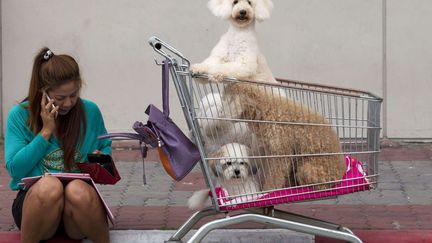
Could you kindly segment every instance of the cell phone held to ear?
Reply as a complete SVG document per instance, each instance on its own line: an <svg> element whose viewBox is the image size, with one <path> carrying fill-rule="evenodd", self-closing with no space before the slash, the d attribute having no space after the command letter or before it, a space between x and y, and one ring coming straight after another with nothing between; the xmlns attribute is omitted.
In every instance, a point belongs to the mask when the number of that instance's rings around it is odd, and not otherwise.
<svg viewBox="0 0 432 243"><path fill-rule="evenodd" d="M82 173L88 173L95 182L101 184L114 184L121 179L121 178L116 168L113 160L111 156L107 154L87 154L88 163L77 163L78 167Z"/></svg>
<svg viewBox="0 0 432 243"><path fill-rule="evenodd" d="M51 102L53 100L48 96L47 92L44 91L43 94L46 98L47 100L47 102ZM51 109L55 109L56 108L54 104L51 104ZM55 113L55 118L57 118L58 114L57 110Z"/></svg>

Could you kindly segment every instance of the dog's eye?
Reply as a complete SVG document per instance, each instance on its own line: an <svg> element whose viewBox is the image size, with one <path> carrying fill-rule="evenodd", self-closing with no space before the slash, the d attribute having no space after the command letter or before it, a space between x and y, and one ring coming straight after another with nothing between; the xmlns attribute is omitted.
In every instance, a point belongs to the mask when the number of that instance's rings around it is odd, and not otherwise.
<svg viewBox="0 0 432 243"><path fill-rule="evenodd" d="M225 163L229 166L233 163L231 162L230 162Z"/></svg>
<svg viewBox="0 0 432 243"><path fill-rule="evenodd" d="M238 0L234 0L236 1L233 1L233 5L237 4L238 2Z"/></svg>
<svg viewBox="0 0 432 243"><path fill-rule="evenodd" d="M248 4L251 5L252 5L251 1L248 1Z"/></svg>

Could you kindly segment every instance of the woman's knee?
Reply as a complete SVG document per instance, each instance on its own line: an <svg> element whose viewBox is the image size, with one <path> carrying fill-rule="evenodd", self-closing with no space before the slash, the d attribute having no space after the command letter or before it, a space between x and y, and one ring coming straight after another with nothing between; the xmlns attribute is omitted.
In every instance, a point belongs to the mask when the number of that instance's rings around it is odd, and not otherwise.
<svg viewBox="0 0 432 243"><path fill-rule="evenodd" d="M92 186L85 182L77 179L70 182L66 185L65 190L65 199L67 203L70 203L76 206L81 205L87 205L96 201L98 198L97 194Z"/></svg>
<svg viewBox="0 0 432 243"><path fill-rule="evenodd" d="M37 200L42 203L50 205L58 202L63 200L64 191L62 182L58 178L51 176L44 176L35 183L29 190L26 196L26 200L30 199L33 200Z"/></svg>

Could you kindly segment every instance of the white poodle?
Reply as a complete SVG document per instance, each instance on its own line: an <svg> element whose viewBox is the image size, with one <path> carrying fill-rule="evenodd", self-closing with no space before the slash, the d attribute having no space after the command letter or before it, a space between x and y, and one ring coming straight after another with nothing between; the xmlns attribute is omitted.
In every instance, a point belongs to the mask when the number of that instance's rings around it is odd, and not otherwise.
<svg viewBox="0 0 432 243"><path fill-rule="evenodd" d="M222 103L223 101L219 93L209 93L201 99L200 108L197 113L197 116L203 141L205 145L206 153L210 153L220 149L220 147L226 144L234 142L247 145L247 146L252 147L257 144L256 138L248 126L246 122L235 122L219 118L230 117L230 112L234 112L228 107L223 107Z"/></svg>
<svg viewBox="0 0 432 243"><path fill-rule="evenodd" d="M276 81L271 72L264 57L259 51L258 42L255 29L255 22L264 20L269 18L273 7L272 0L210 0L207 5L214 15L221 18L230 20L230 28L221 38L217 45L213 49L209 57L201 63L193 65L191 69L194 74L208 74L211 81L221 81L225 77L233 77L242 80L251 80L271 83Z"/></svg>

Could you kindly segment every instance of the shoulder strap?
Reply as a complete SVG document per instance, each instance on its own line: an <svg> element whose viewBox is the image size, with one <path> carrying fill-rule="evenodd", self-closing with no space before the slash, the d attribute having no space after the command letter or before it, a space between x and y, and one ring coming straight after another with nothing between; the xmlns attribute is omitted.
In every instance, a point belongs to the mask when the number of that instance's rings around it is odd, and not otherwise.
<svg viewBox="0 0 432 243"><path fill-rule="evenodd" d="M143 184L146 185L145 165L145 159L147 156L147 151L148 149L145 142L145 138L141 135L136 133L108 133L106 134L100 135L96 138L100 139L117 138L128 138L134 140L138 140L140 145L140 150L142 159L143 173Z"/></svg>
<svg viewBox="0 0 432 243"><path fill-rule="evenodd" d="M162 91L163 107L163 111L164 115L168 117L170 112L169 109L169 61L167 58L164 62L163 60L162 69Z"/></svg>
<svg viewBox="0 0 432 243"><path fill-rule="evenodd" d="M139 134L135 133L108 133L106 134L100 135L96 138L100 139L115 138L127 138L135 140L137 140L141 141L142 139L142 138Z"/></svg>

